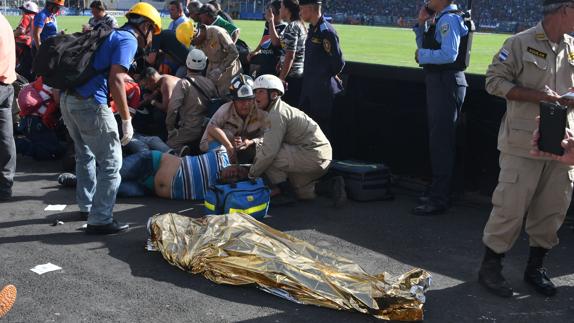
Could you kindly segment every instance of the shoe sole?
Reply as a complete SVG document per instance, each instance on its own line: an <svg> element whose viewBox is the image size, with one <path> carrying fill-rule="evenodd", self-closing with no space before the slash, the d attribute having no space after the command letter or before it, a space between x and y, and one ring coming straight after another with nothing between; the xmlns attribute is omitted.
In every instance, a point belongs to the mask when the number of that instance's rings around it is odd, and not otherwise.
<svg viewBox="0 0 574 323"><path fill-rule="evenodd" d="M13 306L16 300L17 294L17 290L15 286L13 285L6 285L0 292L0 318L1 318L9 312Z"/></svg>
<svg viewBox="0 0 574 323"><path fill-rule="evenodd" d="M494 295L504 298L510 298L514 295L514 291L510 291L512 292L509 294L503 294L498 292L487 285L479 276L478 283L482 286L489 292Z"/></svg>
<svg viewBox="0 0 574 323"><path fill-rule="evenodd" d="M525 278L524 279L524 280L527 284L529 286L533 289L538 293L544 296L548 297L552 297L556 295L557 291L556 287L553 292L549 293L545 292L545 290L537 286L536 284Z"/></svg>
<svg viewBox="0 0 574 323"><path fill-rule="evenodd" d="M89 235L111 235L125 232L129 230L129 227L127 228L113 232L109 232L93 231L91 230L89 231L86 229L85 233Z"/></svg>

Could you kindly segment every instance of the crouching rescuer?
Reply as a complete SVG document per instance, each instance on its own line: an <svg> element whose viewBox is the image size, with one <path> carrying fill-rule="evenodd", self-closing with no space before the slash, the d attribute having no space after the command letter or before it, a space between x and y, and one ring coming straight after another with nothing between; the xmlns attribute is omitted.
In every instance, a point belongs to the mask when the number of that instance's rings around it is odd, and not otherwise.
<svg viewBox="0 0 574 323"><path fill-rule="evenodd" d="M134 5L126 14L127 23L119 29L112 30L99 46L92 58L92 66L97 71L101 71L84 83L67 90L61 97L61 108L64 121L75 144L77 184L76 196L80 211L89 213L86 234L109 234L128 230L128 225L119 223L113 219L113 210L120 181L120 169L122 165L122 155L121 146L129 143L134 133L128 108L126 94L124 90L124 80L138 48L145 48L151 41L152 35L161 32L161 20L159 12L148 3L141 2ZM110 92L122 120L123 138L119 138L118 127L112 111L108 106L108 97Z"/></svg>
<svg viewBox="0 0 574 323"><path fill-rule="evenodd" d="M295 197L304 200L316 198L316 182L327 173L332 160L332 149L330 143L316 122L299 109L290 106L282 101L281 97L284 93L283 83L278 77L271 75L262 75L256 79L253 86L257 108L268 112L268 120L264 130L263 141L256 148L255 160L249 172L249 178L254 179L264 175L272 185L272 205L287 204L293 202ZM320 186L324 186L328 188L325 192L335 200L335 204L340 204L346 200L346 195L344 189L344 181L338 176L322 182Z"/></svg>

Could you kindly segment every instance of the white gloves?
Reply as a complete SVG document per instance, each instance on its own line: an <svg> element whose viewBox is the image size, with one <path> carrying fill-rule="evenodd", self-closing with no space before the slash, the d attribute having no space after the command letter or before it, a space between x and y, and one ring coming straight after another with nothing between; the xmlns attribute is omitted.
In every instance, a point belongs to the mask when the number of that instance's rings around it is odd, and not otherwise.
<svg viewBox="0 0 574 323"><path fill-rule="evenodd" d="M122 126L123 136L121 140L122 147L128 144L131 140L134 134L133 125L132 127L131 119L132 121L131 116L130 118L126 120L122 120Z"/></svg>

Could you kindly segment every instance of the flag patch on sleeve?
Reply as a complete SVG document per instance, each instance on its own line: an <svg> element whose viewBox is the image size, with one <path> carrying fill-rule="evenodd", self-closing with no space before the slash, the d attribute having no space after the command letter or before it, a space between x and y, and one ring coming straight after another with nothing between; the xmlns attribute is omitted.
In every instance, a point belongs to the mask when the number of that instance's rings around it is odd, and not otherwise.
<svg viewBox="0 0 574 323"><path fill-rule="evenodd" d="M503 48L500 52L499 55L499 59L502 63L503 62L507 60L509 55L509 51Z"/></svg>

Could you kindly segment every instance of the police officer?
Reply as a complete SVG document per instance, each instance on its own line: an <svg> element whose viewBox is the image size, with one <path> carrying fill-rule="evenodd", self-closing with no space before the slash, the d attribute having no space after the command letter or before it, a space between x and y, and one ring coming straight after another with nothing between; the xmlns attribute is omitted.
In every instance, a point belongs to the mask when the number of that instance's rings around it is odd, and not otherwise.
<svg viewBox="0 0 574 323"><path fill-rule="evenodd" d="M432 184L428 196L421 199L420 204L411 211L416 215L434 215L443 213L448 209L451 182L455 157L455 128L465 98L467 83L463 71L466 67L466 52L460 49L465 46L468 38L469 30L465 25L457 6L452 0L431 0L419 10L418 23L414 28L418 48L415 54L415 59L424 69L426 77L427 107L430 153L432 169Z"/></svg>
<svg viewBox="0 0 574 323"><path fill-rule="evenodd" d="M534 27L507 39L502 48L495 56L486 74L486 89L489 93L507 99L507 109L502 121L498 138L500 168L499 183L492 196L493 209L484 230L483 241L486 251L479 273L479 282L489 290L499 296L508 297L513 296L513 290L501 273L501 260L512 247L519 235L524 222L529 237L530 253L523 279L538 292L549 297L556 293L556 289L543 267L543 261L548 251L558 244L557 232L562 224L571 200L574 168L547 157L530 155L532 131L537 128L535 119L539 112L540 101L558 102L569 107L567 116L568 128L574 127L574 101L557 95L567 93L574 84L574 38L567 34L574 31L574 0L543 0L543 20Z"/></svg>
<svg viewBox="0 0 574 323"><path fill-rule="evenodd" d="M338 76L342 71L345 64L339 42L339 38L333 26L326 21L321 11L322 1L314 0L300 0L300 15L302 19L310 24L305 46L303 81L300 103L300 108L319 124L324 133L330 136L331 129L331 118L335 95L342 91L342 83Z"/></svg>

